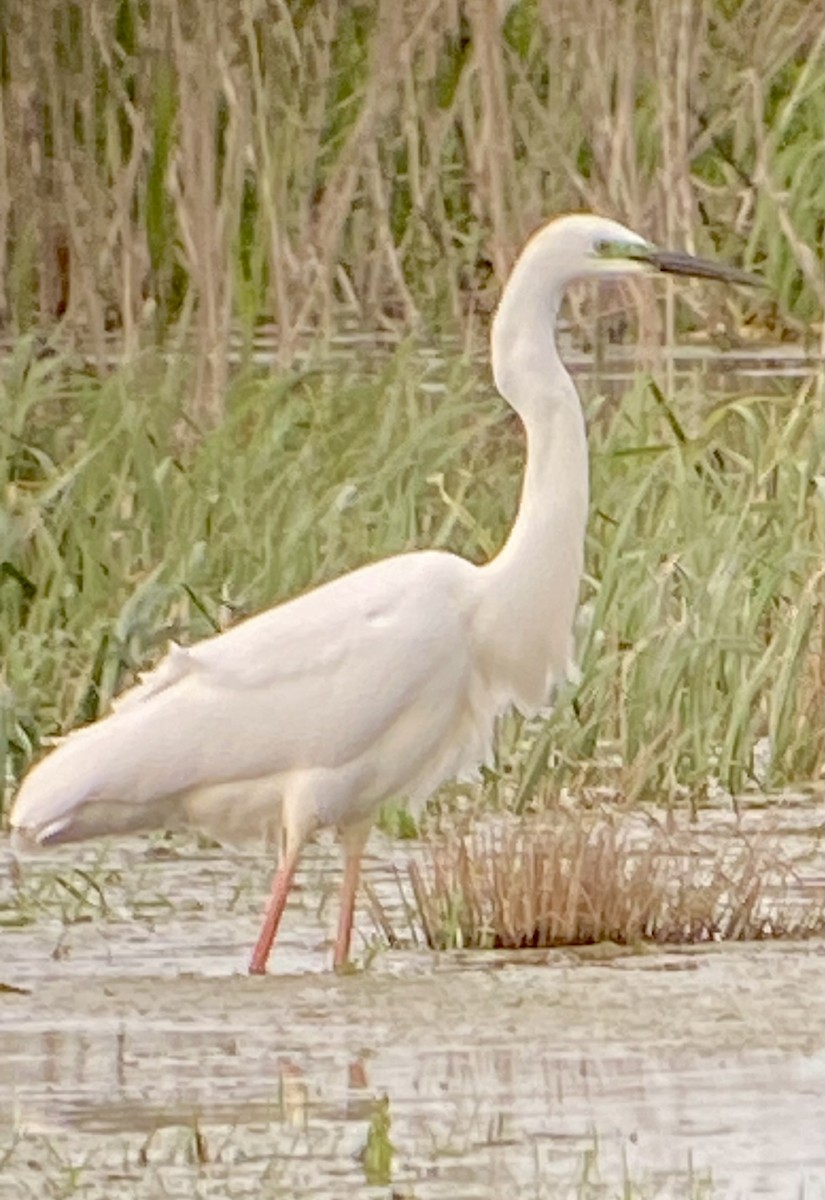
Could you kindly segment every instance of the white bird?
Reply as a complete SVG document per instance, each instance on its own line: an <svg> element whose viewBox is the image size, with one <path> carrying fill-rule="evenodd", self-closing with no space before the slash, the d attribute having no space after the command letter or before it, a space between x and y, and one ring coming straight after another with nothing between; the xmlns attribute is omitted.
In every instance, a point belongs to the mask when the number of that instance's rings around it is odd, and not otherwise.
<svg viewBox="0 0 825 1200"><path fill-rule="evenodd" d="M540 709L571 667L572 629L581 573L588 502L588 459L585 424L577 392L557 352L554 323L565 288L575 279L663 272L754 283L752 275L681 254L663 251L614 221L580 213L550 221L527 242L505 286L492 326L491 354L494 383L525 424L527 461L517 518L499 555L481 567L441 550L405 553L354 571L189 648L173 647L159 665L117 700L110 715L71 734L30 771L19 790L11 817L15 844L46 846L161 827L196 826L222 841L259 836L280 846L280 860L249 972L263 974L304 845L324 825L337 828L345 855L334 966L347 962L362 852L377 808L391 796L420 804L444 781L473 774L490 758L497 716L512 706L527 714Z"/></svg>

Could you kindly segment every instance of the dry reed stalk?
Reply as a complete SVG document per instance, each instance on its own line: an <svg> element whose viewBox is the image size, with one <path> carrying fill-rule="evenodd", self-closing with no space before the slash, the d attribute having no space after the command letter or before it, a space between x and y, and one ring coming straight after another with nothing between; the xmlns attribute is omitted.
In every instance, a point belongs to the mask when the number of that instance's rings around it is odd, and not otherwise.
<svg viewBox="0 0 825 1200"><path fill-rule="evenodd" d="M471 151L471 166L474 192L478 198L480 223L491 230L489 250L496 276L501 283L505 280L511 264L511 244L510 219L516 208L511 197L515 174L515 156L510 120L501 31L501 16L497 6L486 0L474 0L466 6L475 54L475 76L478 112L477 118L473 106L468 105L465 111Z"/></svg>
<svg viewBox="0 0 825 1200"><path fill-rule="evenodd" d="M711 941L813 936L823 932L822 906L773 899L793 878L793 871L771 847L740 837L721 850L709 851L694 838L667 833L657 822L628 824L602 814L558 814L549 822L504 823L468 834L435 840L426 847L424 867L411 863L408 875L420 929L429 947L501 948L552 947L610 942L624 945L701 943Z"/></svg>
<svg viewBox="0 0 825 1200"><path fill-rule="evenodd" d="M84 339L99 357L112 330L128 349L193 312L201 375L195 412L212 421L219 415L230 326L274 316L288 361L299 329L333 325L343 303L365 323L470 317L490 303L521 239L547 213L584 206L615 215L659 237L739 256L744 245L780 284L784 319L809 322L823 295L813 192L818 141L809 110L821 70L821 34L812 5L801 0L756 0L733 11L714 1L600 0L584 9L572 0L543 0L528 14L519 6L383 0L373 8L328 0L305 6L200 0L175 8L163 0L68 5L10 0L0 13L0 31L7 49L0 91L0 317L15 331L62 320L68 336ZM717 303L716 319L730 319L733 299L711 301L699 290L688 294L689 305ZM493 286L484 277L487 255L492 261Z"/></svg>
<svg viewBox="0 0 825 1200"><path fill-rule="evenodd" d="M262 231L268 239L270 268L272 280L271 293L272 311L280 333L279 359L285 363L290 362L293 346L294 322L289 284L294 272L294 254L286 230L284 188L278 185L278 170L272 154L272 138L267 126L267 95L257 41L257 27L248 8L244 10L243 26L250 69L249 93L246 102L251 118L252 142L243 149L259 166L258 179L264 216ZM295 45L295 35L287 14L282 11L282 19L286 19L288 34L287 41L292 57L300 62L300 48Z"/></svg>

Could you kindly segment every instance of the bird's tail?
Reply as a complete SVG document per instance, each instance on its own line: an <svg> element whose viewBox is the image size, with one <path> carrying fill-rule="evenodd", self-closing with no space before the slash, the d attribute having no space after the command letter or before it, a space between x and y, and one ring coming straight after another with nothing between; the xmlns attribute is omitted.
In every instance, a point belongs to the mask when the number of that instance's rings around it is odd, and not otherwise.
<svg viewBox="0 0 825 1200"><path fill-rule="evenodd" d="M181 765L172 743L172 731L167 728L159 738L147 737L145 728L138 731L128 710L73 732L27 774L20 788L11 813L12 843L16 848L25 849L85 840L106 834L121 834L176 825L176 793L186 785L186 780L172 777L171 767Z"/></svg>

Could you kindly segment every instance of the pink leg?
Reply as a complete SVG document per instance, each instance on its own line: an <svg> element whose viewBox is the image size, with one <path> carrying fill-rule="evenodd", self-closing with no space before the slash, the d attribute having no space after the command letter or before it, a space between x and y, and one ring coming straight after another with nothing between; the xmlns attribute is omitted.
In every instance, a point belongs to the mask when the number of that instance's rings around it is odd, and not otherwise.
<svg viewBox="0 0 825 1200"><path fill-rule="evenodd" d="M368 837L370 825L363 828L351 829L342 837L345 857L340 906L338 930L335 946L333 965L335 970L340 970L347 964L349 953L356 895L360 876L361 861L364 847Z"/></svg>
<svg viewBox="0 0 825 1200"><path fill-rule="evenodd" d="M300 855L300 846L289 853L285 853L273 880L272 889L263 924L250 961L249 974L265 974L267 962L294 877Z"/></svg>

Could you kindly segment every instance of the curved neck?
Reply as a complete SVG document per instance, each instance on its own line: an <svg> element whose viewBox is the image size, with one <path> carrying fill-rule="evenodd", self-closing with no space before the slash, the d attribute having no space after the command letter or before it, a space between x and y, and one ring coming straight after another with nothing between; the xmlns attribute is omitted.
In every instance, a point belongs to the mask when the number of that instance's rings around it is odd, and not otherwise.
<svg viewBox="0 0 825 1200"><path fill-rule="evenodd" d="M537 570L547 570L566 546L582 544L587 516L589 476L586 431L580 401L572 380L559 355L554 333L562 291L545 283L548 272L535 270L528 249L512 273L495 318L491 334L491 358L497 387L523 421L527 440L527 461L517 517L504 547L495 561L502 572L512 571L514 580L533 580ZM558 567L573 567L565 561Z"/></svg>
<svg viewBox="0 0 825 1200"><path fill-rule="evenodd" d="M525 423L527 442L527 459L517 515L504 546L489 565L498 564L498 571L510 571L523 592L525 583L556 564L563 552L566 556L569 547L583 545L589 499L588 452L584 420L580 405L576 402L548 403L542 422ZM573 565L566 559L557 566ZM575 561L580 564L580 552Z"/></svg>
<svg viewBox="0 0 825 1200"><path fill-rule="evenodd" d="M573 621L578 598L588 504L588 457L584 418L576 390L558 354L553 333L557 303L538 304L532 311L519 296L521 289L509 286L493 330L493 362L497 385L522 418L527 438L527 461L517 517L503 548L483 569L483 622L497 648L490 655L491 670L513 691L512 699L525 711L545 704L550 686L567 672L571 661ZM508 306L507 299L515 294L515 302Z"/></svg>
<svg viewBox="0 0 825 1200"><path fill-rule="evenodd" d="M549 272L538 270L528 247L512 271L495 314L490 335L492 369L497 389L520 416L529 435L543 425L548 412L559 399L571 400L578 406L578 396L558 353L555 336L555 328L563 290L546 282Z"/></svg>

